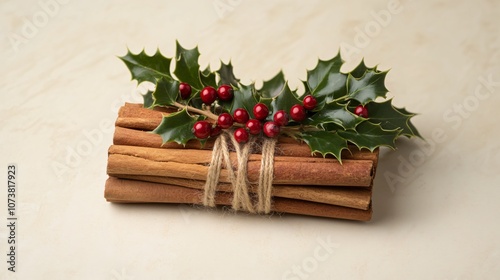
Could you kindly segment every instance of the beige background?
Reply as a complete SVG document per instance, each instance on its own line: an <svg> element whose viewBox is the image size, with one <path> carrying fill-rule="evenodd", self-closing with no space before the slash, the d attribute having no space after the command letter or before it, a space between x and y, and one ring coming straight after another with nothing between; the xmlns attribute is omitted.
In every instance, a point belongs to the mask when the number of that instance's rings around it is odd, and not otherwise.
<svg viewBox="0 0 500 280"><path fill-rule="evenodd" d="M221 0L147 1L5 0L0 2L0 175L0 220L6 224L6 172L9 162L18 165L18 273L7 272L7 228L0 227L0 279L498 279L500 275L500 174L500 152L497 108L500 104L500 3L496 1L271 1ZM176 38L188 49L198 45L202 54L200 63L218 69L220 59L233 61L237 75L245 81L269 79L281 68L294 87L319 58L330 58L341 48L345 60L344 71L350 70L364 57L368 65L378 64L380 69L391 69L386 83L396 104L421 114L413 120L428 142L401 140L397 151L383 150L375 185L373 222L363 223L293 216L255 217L171 206L125 206L106 203L103 197L107 150L112 138L112 126L117 108L125 101L142 101L126 67L115 57L126 54L127 46L136 53L144 47L151 54L158 47L165 56L173 56Z"/></svg>

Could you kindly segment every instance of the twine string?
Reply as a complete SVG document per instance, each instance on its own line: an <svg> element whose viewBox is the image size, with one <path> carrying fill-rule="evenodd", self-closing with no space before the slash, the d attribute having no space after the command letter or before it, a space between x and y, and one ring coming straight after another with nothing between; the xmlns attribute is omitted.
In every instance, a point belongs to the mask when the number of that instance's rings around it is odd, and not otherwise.
<svg viewBox="0 0 500 280"><path fill-rule="evenodd" d="M203 205L211 207L215 207L215 201L216 191L221 171L223 164L228 172L228 176L233 190L232 209L236 211L242 210L252 213L270 213L272 204L272 184L274 173L274 157L276 140L267 138L263 141L261 167L259 171L259 178L257 190L257 205L254 207L249 191L249 184L247 176L249 155L255 143L255 138L253 137L245 145L240 145L236 140L231 132L225 131L215 140L213 148L211 161L208 170L207 178L205 183L204 190ZM233 163L231 162L228 141L228 137L234 147L237 156L236 171L233 168Z"/></svg>
<svg viewBox="0 0 500 280"><path fill-rule="evenodd" d="M267 214L271 212L272 190L272 185L274 174L274 158L276 139L265 138L263 142L261 164L259 175L258 190L258 203L257 208L258 212Z"/></svg>

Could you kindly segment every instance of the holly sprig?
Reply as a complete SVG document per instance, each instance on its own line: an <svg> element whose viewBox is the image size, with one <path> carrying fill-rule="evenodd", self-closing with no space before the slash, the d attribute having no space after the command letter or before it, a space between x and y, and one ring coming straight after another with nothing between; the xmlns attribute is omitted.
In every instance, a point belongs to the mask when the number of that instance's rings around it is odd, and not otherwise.
<svg viewBox="0 0 500 280"><path fill-rule="evenodd" d="M162 122L153 132L161 135L164 143L172 141L185 145L191 139L204 139L217 136L222 129L234 127L236 140L243 142L248 141L249 133L265 137L275 137L280 134L285 134L308 144L312 153L318 153L324 156L331 154L341 162L341 153L351 143L359 148L373 151L379 147L384 146L394 149L396 139L401 136L412 137L422 137L410 120L416 115L403 108L396 108L386 96L388 91L384 82L388 71L381 71L374 67L367 67L363 61L350 72L345 73L340 70L344 62L339 54L328 60L319 60L316 66L307 72L307 79L303 82L306 94L299 96L296 90L290 88L281 71L257 89L254 83L244 85L234 74L232 64L222 62L219 70L213 71L208 67L202 70L198 62L200 54L197 47L185 50L177 41L175 58L164 57L159 50L153 55L148 55L143 51L137 54L130 52L120 58L126 65L137 83L150 82L156 85L154 91L148 91L144 96L144 106L152 109L156 107L176 107L180 111L163 117ZM170 71L172 59L175 62L174 71Z"/></svg>

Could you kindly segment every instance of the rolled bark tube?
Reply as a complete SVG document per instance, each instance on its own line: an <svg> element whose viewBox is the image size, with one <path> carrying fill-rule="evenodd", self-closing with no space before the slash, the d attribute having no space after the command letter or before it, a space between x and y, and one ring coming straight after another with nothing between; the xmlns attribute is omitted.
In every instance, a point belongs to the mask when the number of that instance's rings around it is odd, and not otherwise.
<svg viewBox="0 0 500 280"><path fill-rule="evenodd" d="M292 185L274 185L272 193L272 197L278 197L296 199L322 203L360 209L367 210L371 202L371 189L357 188L302 186ZM139 175L119 174L115 174L114 177L125 179L167 184L202 190L204 189L205 183L204 181L168 177ZM226 192L232 192L232 185L225 183L219 183L216 190ZM249 189L251 193L256 193L256 185L251 185Z"/></svg>
<svg viewBox="0 0 500 280"><path fill-rule="evenodd" d="M202 201L203 191L179 186L139 181L110 177L106 182L105 187L105 197L107 201L119 203L164 203L187 204L194 204L201 205ZM363 210L339 206L285 198L276 198L273 202L272 211L277 212L332 218L336 218L363 221L370 221L372 214L371 206L368 210ZM231 195L227 193L222 192L217 194L216 199L216 205L223 206L231 205Z"/></svg>
<svg viewBox="0 0 500 280"><path fill-rule="evenodd" d="M174 142L163 143L160 135L145 131L120 127L115 127L113 141L113 145L133 146L159 148L166 149L181 149L185 148L192 149L198 149L211 150L213 147L213 141L209 139L203 147L198 140L189 140L185 146ZM307 144L298 142L288 137L281 137L276 145L276 155L302 157L312 157L310 148ZM342 159L357 159L370 160L376 163L378 159L378 149L373 152L366 150L360 150L353 146L350 146L350 149L342 151ZM288 143L279 141L289 141L290 139L296 142ZM260 153L260 150L256 149L253 153ZM318 154L314 157L322 158L322 156ZM334 157L325 157L329 159Z"/></svg>
<svg viewBox="0 0 500 280"><path fill-rule="evenodd" d="M368 160L344 160L342 165L334 162L315 162L299 161L274 161L274 177L273 184L280 185L304 185L369 187L373 180L372 176L373 162ZM156 176L160 176L199 180L205 180L208 173L208 166L201 164L197 164L180 162L183 156L181 151L176 161L163 161L158 159L154 160L155 156L135 155L115 153L108 154L108 162L107 171L109 175L122 174ZM247 174L249 182L257 182L259 178L260 165L260 161L249 161ZM224 169L221 172L219 182L230 183L228 170ZM154 153L157 149L151 149L150 153Z"/></svg>

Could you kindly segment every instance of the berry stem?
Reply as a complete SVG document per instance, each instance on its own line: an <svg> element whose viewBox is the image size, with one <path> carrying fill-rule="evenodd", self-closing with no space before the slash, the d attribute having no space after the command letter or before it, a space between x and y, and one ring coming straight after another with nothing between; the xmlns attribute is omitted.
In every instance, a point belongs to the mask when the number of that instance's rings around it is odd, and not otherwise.
<svg viewBox="0 0 500 280"><path fill-rule="evenodd" d="M184 105L180 103L176 102L174 102L174 106L178 107L178 108L182 109L186 108L187 110L188 111L202 115L206 116L206 117L215 121L217 121L218 120L218 116L209 111L209 107L208 106L207 110L202 110L188 105Z"/></svg>

